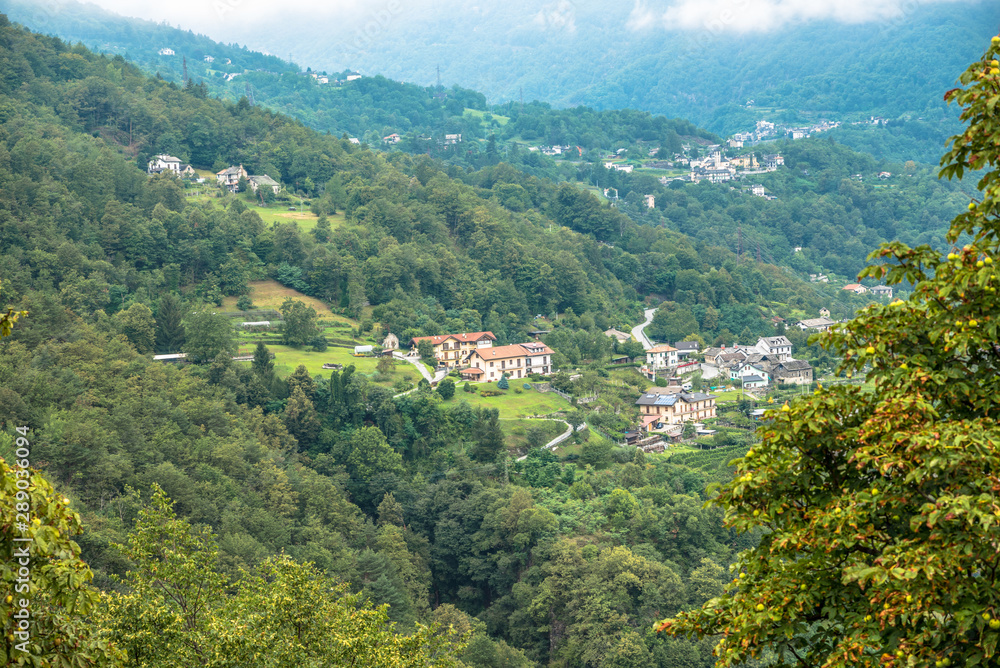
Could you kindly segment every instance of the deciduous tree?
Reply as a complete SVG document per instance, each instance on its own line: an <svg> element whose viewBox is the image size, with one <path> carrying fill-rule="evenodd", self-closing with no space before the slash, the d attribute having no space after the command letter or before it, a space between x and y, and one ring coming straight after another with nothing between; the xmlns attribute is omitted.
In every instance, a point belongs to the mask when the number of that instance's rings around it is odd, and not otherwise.
<svg viewBox="0 0 1000 668"><path fill-rule="evenodd" d="M726 524L739 531L765 527L759 547L741 554L733 581L722 595L660 626L673 634L722 635L716 650L720 666L739 665L773 647L781 666L926 666L997 665L1000 634L1000 592L994 583L1000 532L1000 346L1000 305L997 294L1000 241L1000 155L995 138L1000 131L1000 66L1000 37L994 37L986 54L959 78L963 86L945 95L962 106L968 130L952 139L941 174L949 178L973 170L985 170L977 186L981 193L951 225L948 242L968 241L945 256L928 246L911 248L895 241L870 256L880 261L859 275L915 284L910 300L866 307L853 320L822 338L824 345L842 354L841 372L866 375L871 389L853 385L830 386L772 412L761 443L738 461L736 477L714 501L726 509Z"/></svg>

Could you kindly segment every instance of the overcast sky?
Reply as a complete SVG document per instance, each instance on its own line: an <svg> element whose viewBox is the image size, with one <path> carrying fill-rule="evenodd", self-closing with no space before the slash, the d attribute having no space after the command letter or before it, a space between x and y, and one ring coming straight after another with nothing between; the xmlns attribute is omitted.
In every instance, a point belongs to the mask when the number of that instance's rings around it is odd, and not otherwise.
<svg viewBox="0 0 1000 668"><path fill-rule="evenodd" d="M430 0L295 0L171 0L167 2L137 2L133 0L90 0L101 6L124 15L167 22L219 39L234 39L247 31L256 32L273 20L305 20L330 24L333 31L339 26L348 27L381 11L412 14L416 12L451 11L455 4L476 4ZM787 24L829 19L849 23L905 19L910 12L922 5L966 0L633 0L634 4L628 18L628 26L636 30L667 29L751 32L779 29ZM566 15L565 5L573 6L573 0L538 2L539 11ZM577 0L588 5L594 4L594 0Z"/></svg>

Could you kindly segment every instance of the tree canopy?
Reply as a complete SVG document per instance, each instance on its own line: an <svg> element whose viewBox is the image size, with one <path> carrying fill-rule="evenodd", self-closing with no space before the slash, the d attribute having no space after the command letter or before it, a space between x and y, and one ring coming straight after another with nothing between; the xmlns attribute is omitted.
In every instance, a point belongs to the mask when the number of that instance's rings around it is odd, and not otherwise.
<svg viewBox="0 0 1000 668"><path fill-rule="evenodd" d="M940 174L949 178L977 172L980 195L952 223L947 239L958 246L945 257L928 246L885 245L870 258L881 261L862 272L894 284L911 281L916 288L910 300L864 309L855 319L823 336L823 344L844 355L840 370L848 376L865 374L868 386L845 384L825 388L770 413L762 442L737 461L736 475L713 503L726 509L726 523L735 530L766 529L759 546L740 555L732 581L722 595L659 626L673 634L721 635L716 651L720 666L738 665L770 648L775 652L773 666L899 666L996 665L1000 633L1000 592L995 585L997 545L1000 540L1000 359L997 261L1000 257L1000 152L994 139L1000 131L999 35L978 62L972 64L945 98L960 105L967 130L953 138Z"/></svg>

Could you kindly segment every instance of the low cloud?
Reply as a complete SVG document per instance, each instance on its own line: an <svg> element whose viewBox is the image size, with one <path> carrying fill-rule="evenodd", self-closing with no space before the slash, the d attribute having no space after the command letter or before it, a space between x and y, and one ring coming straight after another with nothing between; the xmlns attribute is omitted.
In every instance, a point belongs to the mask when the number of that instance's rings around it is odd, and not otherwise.
<svg viewBox="0 0 1000 668"><path fill-rule="evenodd" d="M534 17L534 23L541 28L549 30L564 30L572 33L576 31L576 8L574 4L568 0L556 0L558 1L544 6Z"/></svg>
<svg viewBox="0 0 1000 668"><path fill-rule="evenodd" d="M671 30L692 30L707 29L717 32L723 31L740 33L769 31L779 29L788 25L820 20L830 20L849 24L900 20L920 6L942 2L956 2L964 0L678 0L665 9L651 10L640 0L635 5L627 21L628 27L633 30L641 30L656 26Z"/></svg>

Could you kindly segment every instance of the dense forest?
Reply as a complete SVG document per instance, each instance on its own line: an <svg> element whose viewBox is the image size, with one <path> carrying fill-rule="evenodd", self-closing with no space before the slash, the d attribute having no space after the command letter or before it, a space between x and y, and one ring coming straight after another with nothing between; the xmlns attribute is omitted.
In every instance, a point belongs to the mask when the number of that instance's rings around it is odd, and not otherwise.
<svg viewBox="0 0 1000 668"><path fill-rule="evenodd" d="M382 606L403 636L434 622L468 629L457 658L471 666L594 665L709 666L712 641L673 640L651 632L651 622L718 594L735 553L757 539L723 530L719 513L703 509L708 484L729 478L728 460L749 446L749 433L721 450L668 459L619 447L592 430L575 460L563 461L535 448L521 463L507 459L497 411L444 400L426 387L401 398L352 367L314 378L303 368L278 376L263 345L251 364L232 362L228 320L211 309L223 296L242 294L252 278L278 278L348 314L387 325L404 337L450 329L492 329L502 342L523 341L536 313L559 314L559 325L548 338L564 360L607 357L610 344L601 327L630 325L650 292L681 301L688 290L722 315L710 333L770 333L770 302L753 288L763 282L818 307L824 295L769 263L737 263L733 253L663 228L639 224L585 192L497 165L472 174L426 157L375 153L259 107L211 99L203 89L147 77L125 62L26 31L0 19L0 273L4 301L28 312L0 346L0 402L5 410L0 453L12 462L18 426L29 426L35 465L81 513L84 531L77 539L100 587L118 598L94 618L134 660L156 642L144 665L208 665L187 651L202 631L164 617L171 631L138 641L132 621L142 618L152 548L166 537L193 545L183 578L199 577L226 605L212 619L250 623L239 612L301 562L342 584L338 616L363 601ZM195 199L178 179L144 173L148 157L171 152L204 168L239 163L300 190L332 225L303 235L294 223L266 224L241 195ZM599 426L616 432L628 424L640 378L601 397ZM151 351L179 349L204 363L175 367L151 361ZM171 612L176 602L154 599Z"/></svg>
<svg viewBox="0 0 1000 668"><path fill-rule="evenodd" d="M598 162L604 151L624 148L629 159L642 159L660 148L667 157L720 139L686 121L631 110L555 109L543 103L488 105L482 94L455 86L449 89L425 88L374 76L339 85L322 84L287 63L160 24L121 17L71 2L59 14L46 10L47 5L11 5L25 21L113 52L122 52L148 72L182 85L184 60L195 92L237 102L250 91L258 104L291 115L316 131L355 136L375 147L389 134L399 133L403 140L391 148L417 155L425 154L464 169L450 174L472 185L498 190L494 196L506 208L522 212L554 197L545 180L567 180L617 191L619 210L640 225L662 226L714 246L806 273L831 273L850 279L863 267L867 254L880 243L897 237L910 244L929 243L943 250L945 225L965 201L955 184L937 181L935 171L921 162L934 162L954 122L896 119L883 128L843 126L818 139L760 145L755 151L786 153L786 169L756 177L774 199L753 198L726 185L666 186L650 173L605 171ZM313 196L326 186L328 175L305 177L301 170L295 176L273 159L214 155L215 147L169 143L161 147L197 164L219 168L239 158ZM524 147L531 144L571 146L569 154L558 160ZM671 296L663 285L637 284L638 291ZM164 43L175 47L175 56L160 56L149 45ZM452 146L441 141L445 133L460 133L464 141ZM501 160L517 170L502 170L498 186L495 167ZM642 206L643 195L655 195L655 211ZM566 227L585 232L566 217L555 215ZM897 177L885 183L875 177L884 170ZM529 202L524 192L546 191ZM527 310L552 311L540 303ZM702 333L712 339L719 334L710 328ZM244 73L227 82L226 72ZM525 182L522 173L543 178ZM210 53L217 59L212 64L202 61ZM597 234L598 241L610 242L610 236Z"/></svg>

